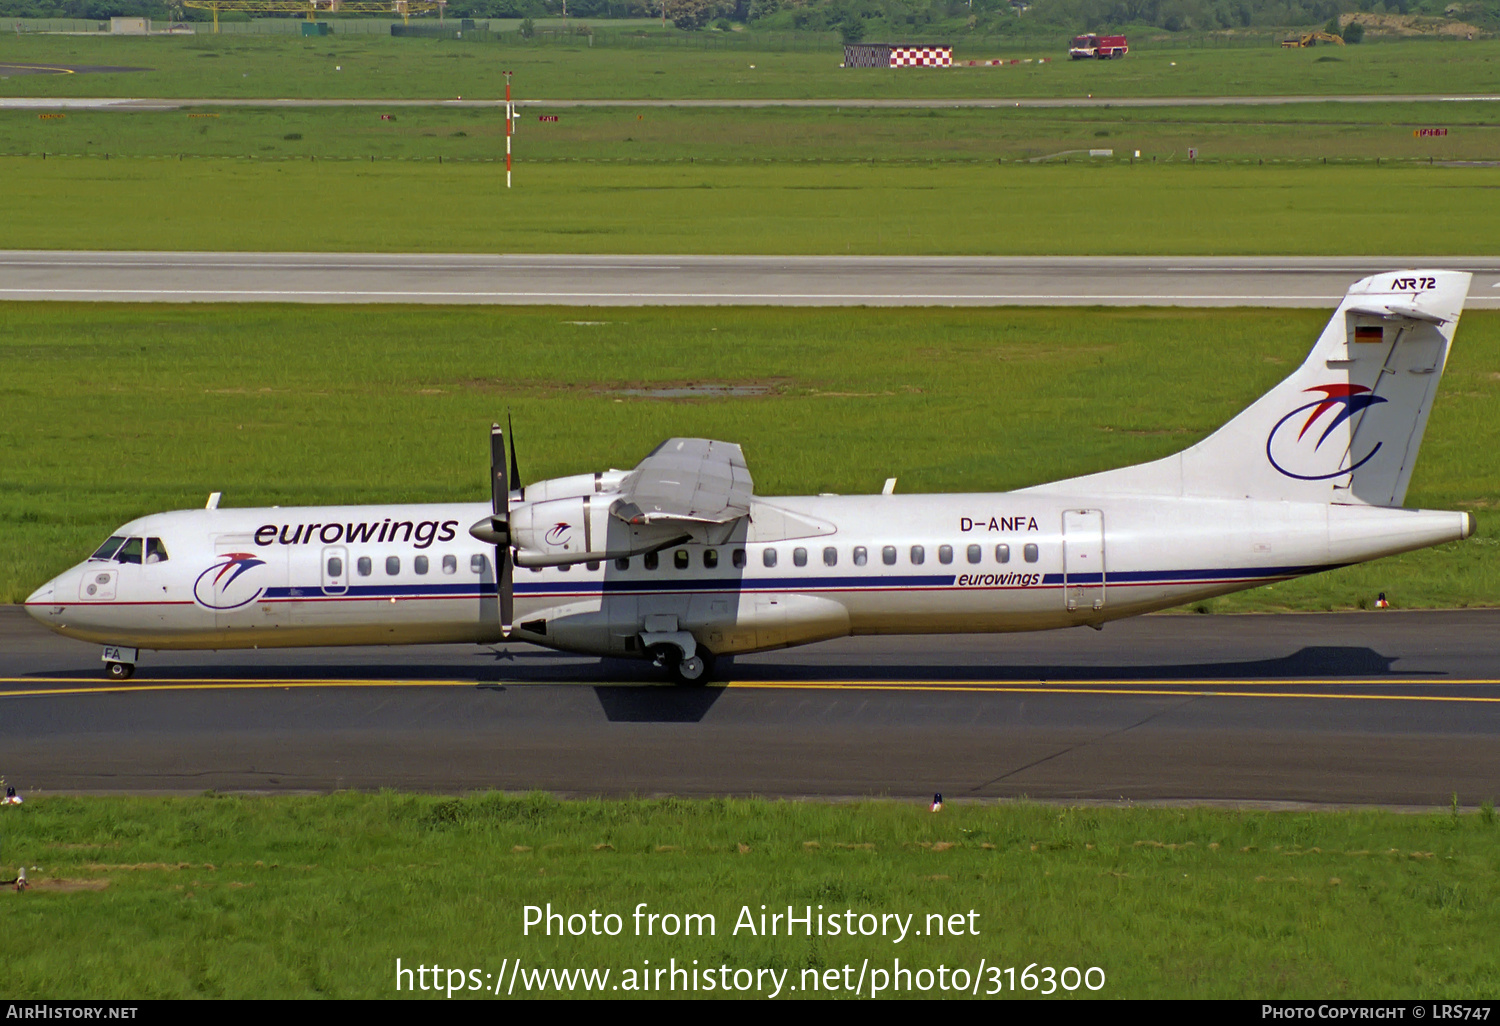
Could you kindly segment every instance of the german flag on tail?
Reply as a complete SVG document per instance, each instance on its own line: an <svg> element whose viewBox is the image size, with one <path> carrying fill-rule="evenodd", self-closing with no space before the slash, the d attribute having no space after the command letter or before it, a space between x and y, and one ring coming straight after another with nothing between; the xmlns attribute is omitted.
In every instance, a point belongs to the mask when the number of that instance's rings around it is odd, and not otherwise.
<svg viewBox="0 0 1500 1026"><path fill-rule="evenodd" d="M1379 343L1383 341L1384 331L1383 327L1379 325L1356 325L1354 332L1354 341L1358 343Z"/></svg>

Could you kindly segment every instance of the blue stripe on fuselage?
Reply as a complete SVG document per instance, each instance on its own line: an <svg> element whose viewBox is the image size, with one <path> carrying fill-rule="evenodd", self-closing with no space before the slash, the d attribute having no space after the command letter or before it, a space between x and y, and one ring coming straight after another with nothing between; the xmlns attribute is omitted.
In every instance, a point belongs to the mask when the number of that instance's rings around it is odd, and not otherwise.
<svg viewBox="0 0 1500 1026"><path fill-rule="evenodd" d="M514 594L524 596L600 591L604 593L766 591L931 589L954 587L957 577L952 573L929 575L824 576L753 578L730 576L714 578L653 579L583 576L579 580L515 581ZM1041 577L1040 586L1105 584L1124 585L1186 583L1202 581L1246 581L1287 578L1334 569L1347 564L1270 567L1132 571L1080 574L1047 573ZM351 585L342 591L325 590L320 587L275 587L267 589L266 599L333 598L474 598L495 596L498 590L493 582L472 583ZM1003 570L986 572L989 576L1017 572Z"/></svg>

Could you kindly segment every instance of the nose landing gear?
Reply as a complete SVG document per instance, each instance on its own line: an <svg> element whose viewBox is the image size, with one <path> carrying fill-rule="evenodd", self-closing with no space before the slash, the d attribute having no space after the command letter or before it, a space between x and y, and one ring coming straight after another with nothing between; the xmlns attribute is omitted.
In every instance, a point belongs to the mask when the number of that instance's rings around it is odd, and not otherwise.
<svg viewBox="0 0 1500 1026"><path fill-rule="evenodd" d="M106 645L103 649L102 658L108 678L113 681L126 681L133 675L138 654L138 649L126 646Z"/></svg>

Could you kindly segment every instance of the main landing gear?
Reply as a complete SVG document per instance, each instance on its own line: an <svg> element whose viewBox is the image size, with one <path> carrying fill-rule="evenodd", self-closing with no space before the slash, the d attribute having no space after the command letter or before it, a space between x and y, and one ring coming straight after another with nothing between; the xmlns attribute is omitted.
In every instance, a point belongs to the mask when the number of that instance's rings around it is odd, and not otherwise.
<svg viewBox="0 0 1500 1026"><path fill-rule="evenodd" d="M666 643L653 646L649 649L654 666L665 670L674 682L685 685L703 685L713 678L716 661L714 655L701 647L696 648L694 654L684 657L682 649L675 644Z"/></svg>

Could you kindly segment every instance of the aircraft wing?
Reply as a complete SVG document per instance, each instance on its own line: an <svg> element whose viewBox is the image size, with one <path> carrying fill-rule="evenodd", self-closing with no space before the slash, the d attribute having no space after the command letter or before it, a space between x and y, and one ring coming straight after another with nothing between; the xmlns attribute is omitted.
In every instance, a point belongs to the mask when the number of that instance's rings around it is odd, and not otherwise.
<svg viewBox="0 0 1500 1026"><path fill-rule="evenodd" d="M637 465L619 486L620 497L610 511L625 523L638 524L678 521L723 525L748 515L753 484L741 448L737 444L698 438L673 438L662 443Z"/></svg>

